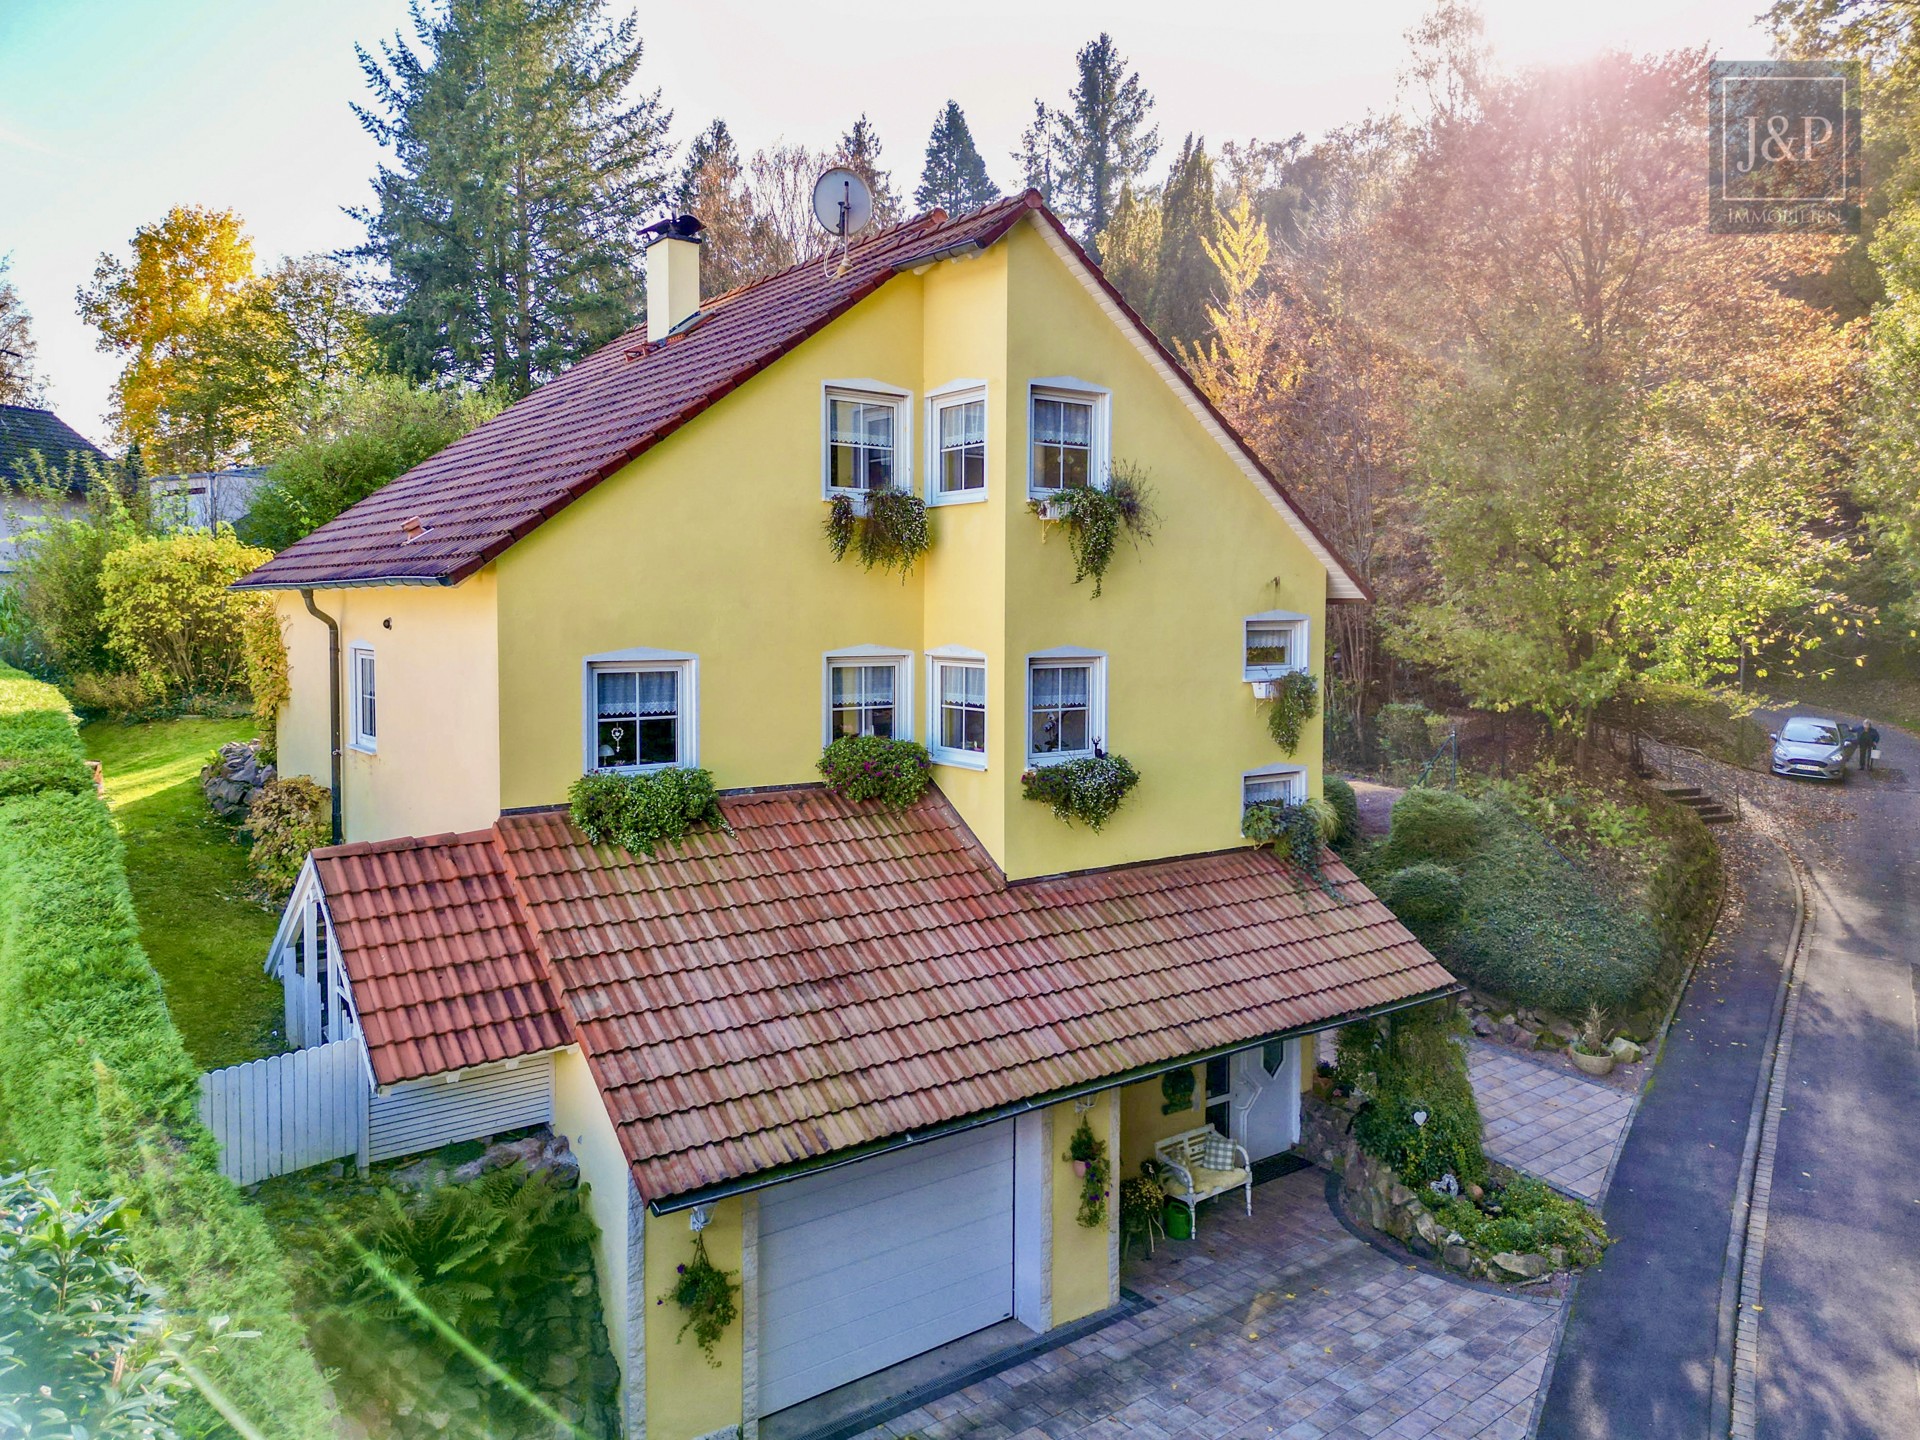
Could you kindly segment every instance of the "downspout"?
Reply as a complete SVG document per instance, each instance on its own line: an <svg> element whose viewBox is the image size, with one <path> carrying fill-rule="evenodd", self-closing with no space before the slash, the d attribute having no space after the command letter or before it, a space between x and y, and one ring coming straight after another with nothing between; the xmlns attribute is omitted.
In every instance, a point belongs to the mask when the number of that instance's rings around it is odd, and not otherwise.
<svg viewBox="0 0 1920 1440"><path fill-rule="evenodd" d="M308 612L327 626L329 633L329 653L331 840L335 844L341 843L343 835L342 764L341 667L340 632L336 621L316 607L311 589L303 588L299 592Z"/></svg>

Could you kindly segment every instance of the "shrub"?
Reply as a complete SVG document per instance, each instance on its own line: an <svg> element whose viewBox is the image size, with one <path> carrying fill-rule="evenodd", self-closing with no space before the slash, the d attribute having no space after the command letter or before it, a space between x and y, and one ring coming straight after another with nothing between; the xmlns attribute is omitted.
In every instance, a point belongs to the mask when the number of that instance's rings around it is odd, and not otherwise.
<svg viewBox="0 0 1920 1440"><path fill-rule="evenodd" d="M434 390L413 386L399 376L376 376L349 382L337 392L331 412L312 435L281 454L270 467L264 483L252 500L240 530L245 541L272 550L281 550L460 438L502 408L500 399L486 392Z"/></svg>
<svg viewBox="0 0 1920 1440"><path fill-rule="evenodd" d="M1335 828L1328 842L1337 847L1349 846L1360 838L1360 815L1357 797L1352 785L1341 777L1324 775L1322 781L1322 797L1335 816Z"/></svg>
<svg viewBox="0 0 1920 1440"><path fill-rule="evenodd" d="M1406 791L1393 806L1390 834L1380 854L1380 865L1390 869L1425 861L1452 863L1467 859L1482 834L1486 817L1482 807L1466 797L1451 791L1417 786Z"/></svg>
<svg viewBox="0 0 1920 1440"><path fill-rule="evenodd" d="M195 1117L197 1075L168 1016L159 983L140 946L117 836L105 807L94 795L45 791L0 801L0 1104L10 1145L65 1193L126 1197L125 1228L131 1260L197 1336L186 1351L263 1434L317 1439L331 1433L323 1383L302 1345L279 1256L259 1216L218 1173L214 1142ZM0 670L0 758L44 757L63 742L68 757L80 754L64 701L55 689ZM227 1347L210 1344L218 1316L230 1316L233 1331L258 1331L257 1337ZM197 1399L181 1409L205 1433L218 1422Z"/></svg>
<svg viewBox="0 0 1920 1440"><path fill-rule="evenodd" d="M275 900L284 899L291 891L308 854L331 843L331 797L329 791L306 777L275 778L259 788L251 800L243 830L250 837L249 866Z"/></svg>
<svg viewBox="0 0 1920 1440"><path fill-rule="evenodd" d="M267 596L232 592L230 585L272 557L270 552L242 545L227 526L216 532L189 531L137 541L111 553L102 568L101 594L108 647L124 664L153 678L172 694L232 691L245 688L246 658L241 637L259 609L272 603Z"/></svg>
<svg viewBox="0 0 1920 1440"><path fill-rule="evenodd" d="M337 1373L336 1390L362 1433L408 1440L442 1436L600 1435L600 1423L573 1428L554 1423L560 1410L603 1419L613 1411L617 1374L593 1287L595 1226L575 1188L517 1165L410 1197L383 1189L364 1215L327 1229L315 1242L315 1263L302 1281L317 1353Z"/></svg>
<svg viewBox="0 0 1920 1440"><path fill-rule="evenodd" d="M1318 711L1318 686L1312 674L1295 671L1289 673L1276 682L1278 688L1273 698L1265 702L1267 727L1271 737L1280 748L1289 753L1296 750L1307 724Z"/></svg>
<svg viewBox="0 0 1920 1440"><path fill-rule="evenodd" d="M0 1176L0 1433L49 1440L56 1437L137 1436L176 1440L176 1408L189 1383L179 1370L179 1355L165 1315L131 1264L113 1204L76 1206L60 1198L40 1176Z"/></svg>
<svg viewBox="0 0 1920 1440"><path fill-rule="evenodd" d="M1467 1068L1465 1049L1458 1037L1461 1025L1451 1007L1444 1002L1349 1026L1339 1031L1335 1084L1365 1098L1351 1133L1364 1151L1392 1167L1404 1183L1418 1190L1449 1173L1461 1184L1485 1182L1489 1169L1481 1146L1481 1122Z"/></svg>
<svg viewBox="0 0 1920 1440"><path fill-rule="evenodd" d="M1151 538L1156 518L1151 505L1151 491L1141 470L1122 462L1113 466L1106 488L1089 486L1065 489L1051 499L1030 501L1029 508L1044 519L1064 524L1075 568L1074 583L1093 578L1092 598L1100 598L1103 582L1123 534L1135 543Z"/></svg>
<svg viewBox="0 0 1920 1440"><path fill-rule="evenodd" d="M1380 743L1390 762L1403 767L1417 767L1425 764L1439 743L1432 735L1434 722L1444 723L1443 717L1436 716L1424 704L1417 702L1394 702L1381 707L1374 716L1374 724Z"/></svg>
<svg viewBox="0 0 1920 1440"><path fill-rule="evenodd" d="M163 691L153 674L124 671L86 671L70 675L63 685L76 710L118 721L126 721L151 715L160 708L165 698Z"/></svg>
<svg viewBox="0 0 1920 1440"><path fill-rule="evenodd" d="M1577 1266L1598 1262L1608 1242L1603 1224L1588 1208L1559 1194L1537 1179L1515 1173L1504 1186L1489 1189L1480 1205L1465 1197L1425 1196L1439 1226L1461 1235L1469 1245L1493 1253L1545 1254L1555 1247L1565 1247L1569 1264Z"/></svg>
<svg viewBox="0 0 1920 1440"><path fill-rule="evenodd" d="M616 843L631 854L651 856L661 844L681 839L697 826L710 824L725 829L725 820L719 806L711 774L703 769L671 767L650 773L628 774L595 771L578 779L569 791L572 821L593 844Z"/></svg>
<svg viewBox="0 0 1920 1440"><path fill-rule="evenodd" d="M107 557L139 539L141 530L111 485L98 475L90 486L84 514L37 520L19 542L19 561L15 576L16 593L30 632L30 643L57 672L115 669L116 659L109 649L102 605L102 578Z"/></svg>
<svg viewBox="0 0 1920 1440"><path fill-rule="evenodd" d="M885 489L866 492L864 514L858 514L851 496L834 496L824 526L833 558L839 562L851 549L865 569L899 570L904 581L918 559L933 547L925 501L900 490Z"/></svg>
<svg viewBox="0 0 1920 1440"><path fill-rule="evenodd" d="M914 742L873 736L840 736L825 747L818 766L831 792L853 802L876 801L890 808L905 808L917 801L930 782L931 761L926 748Z"/></svg>
<svg viewBox="0 0 1920 1440"><path fill-rule="evenodd" d="M1096 832L1109 820L1141 778L1124 756L1098 754L1031 769L1022 774L1023 797L1049 805L1055 817L1067 823L1077 819Z"/></svg>
<svg viewBox="0 0 1920 1440"><path fill-rule="evenodd" d="M1379 898L1422 940L1438 939L1459 919L1463 909L1463 889L1458 875L1446 867L1430 862L1421 862L1393 872L1380 887Z"/></svg>
<svg viewBox="0 0 1920 1440"><path fill-rule="evenodd" d="M1522 1004L1578 1015L1593 1003L1615 1013L1627 1013L1655 981L1661 945L1651 921L1549 846L1541 836L1510 811L1494 811L1478 853L1461 870L1465 892L1464 914L1448 941L1444 961L1470 982Z"/></svg>

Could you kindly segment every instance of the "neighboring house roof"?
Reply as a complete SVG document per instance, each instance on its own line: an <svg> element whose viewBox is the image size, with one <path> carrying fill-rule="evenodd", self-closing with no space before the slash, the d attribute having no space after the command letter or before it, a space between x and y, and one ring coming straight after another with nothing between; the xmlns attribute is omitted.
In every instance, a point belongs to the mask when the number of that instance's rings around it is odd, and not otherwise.
<svg viewBox="0 0 1920 1440"><path fill-rule="evenodd" d="M572 1043L572 1035L552 992L490 832L339 846L313 856L335 936L352 978L354 1000L379 1083L388 1084L560 1048Z"/></svg>
<svg viewBox="0 0 1920 1440"><path fill-rule="evenodd" d="M520 539L901 273L951 251L992 245L1029 214L1037 217L1050 241L1144 352L1247 473L1268 488L1273 501L1329 571L1333 599L1367 599L1366 587L1043 204L1031 190L953 220L938 209L882 232L849 249L844 266L829 269L817 258L709 300L690 322L654 345L639 328L584 359L521 401L291 546L239 583L239 588L288 589L399 583L456 583L491 561Z"/></svg>
<svg viewBox="0 0 1920 1440"><path fill-rule="evenodd" d="M68 488L73 494L84 494L88 482L84 473L66 474L70 460L91 460L105 464L110 457L47 409L15 405L0 405L0 484L13 484L32 476L30 455L37 452L54 475L69 479Z"/></svg>
<svg viewBox="0 0 1920 1440"><path fill-rule="evenodd" d="M412 1010L361 993L369 962L383 971L383 994L435 987L447 953L491 952L503 973L524 978L537 955L598 1082L643 1196L671 1197L1194 1056L1445 992L1456 982L1344 865L1327 860L1331 894L1258 848L1009 884L937 789L899 813L843 802L817 786L723 796L727 830L697 833L650 860L587 843L562 810L503 815L490 833L525 926L488 900L486 937L475 939L470 907L444 918L415 876L485 870L478 835L319 851L317 859L380 1081L418 1073L419 1037L405 1033ZM344 853L356 853L354 925L346 928L330 881ZM462 981L477 1026L487 1026L487 999ZM437 1042L448 1021L419 1012ZM375 860L391 880L375 896Z"/></svg>

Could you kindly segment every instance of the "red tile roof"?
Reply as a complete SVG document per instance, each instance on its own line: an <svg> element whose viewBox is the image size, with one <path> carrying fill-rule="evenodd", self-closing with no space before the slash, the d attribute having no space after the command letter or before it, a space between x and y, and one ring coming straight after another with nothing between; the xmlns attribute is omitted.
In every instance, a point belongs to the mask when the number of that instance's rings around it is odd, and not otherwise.
<svg viewBox="0 0 1920 1440"><path fill-rule="evenodd" d="M730 833L701 833L651 860L587 844L561 811L502 816L492 834L527 927L496 926L503 943L523 936L544 965L604 1095L642 1195L660 1199L1158 1064L1436 993L1455 982L1350 871L1330 859L1331 896L1258 848L1008 885L938 791L903 813L850 805L815 787L724 797ZM422 921L410 908L388 922L389 933L340 944L360 996L360 945L371 943L386 965L432 969L435 940L413 941ZM476 836L407 843L428 851L474 844Z"/></svg>
<svg viewBox="0 0 1920 1440"><path fill-rule="evenodd" d="M351 976L353 994L377 1080L383 1085L559 1048L573 1043L572 1031L554 994L489 831L343 846L316 852L314 857L338 946Z"/></svg>
<svg viewBox="0 0 1920 1440"><path fill-rule="evenodd" d="M939 209L879 233L850 249L845 267L830 273L815 259L708 301L697 324L653 346L639 328L583 360L496 417L297 542L240 582L236 588L289 589L386 583L456 583L480 569L510 546L901 273L949 250L995 244L1024 216L1034 214L1087 271L1118 313L1303 530L1336 581L1331 599L1369 598L1367 587L1040 200L1031 190L952 220Z"/></svg>

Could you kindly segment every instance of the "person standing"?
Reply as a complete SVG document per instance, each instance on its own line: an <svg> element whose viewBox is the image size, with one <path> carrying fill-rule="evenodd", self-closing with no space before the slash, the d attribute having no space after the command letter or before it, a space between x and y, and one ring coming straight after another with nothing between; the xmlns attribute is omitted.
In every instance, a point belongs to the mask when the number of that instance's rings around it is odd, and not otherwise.
<svg viewBox="0 0 1920 1440"><path fill-rule="evenodd" d="M1864 717L1857 729L1859 754L1858 769L1867 772L1871 767L1873 753L1881 738L1880 732Z"/></svg>

